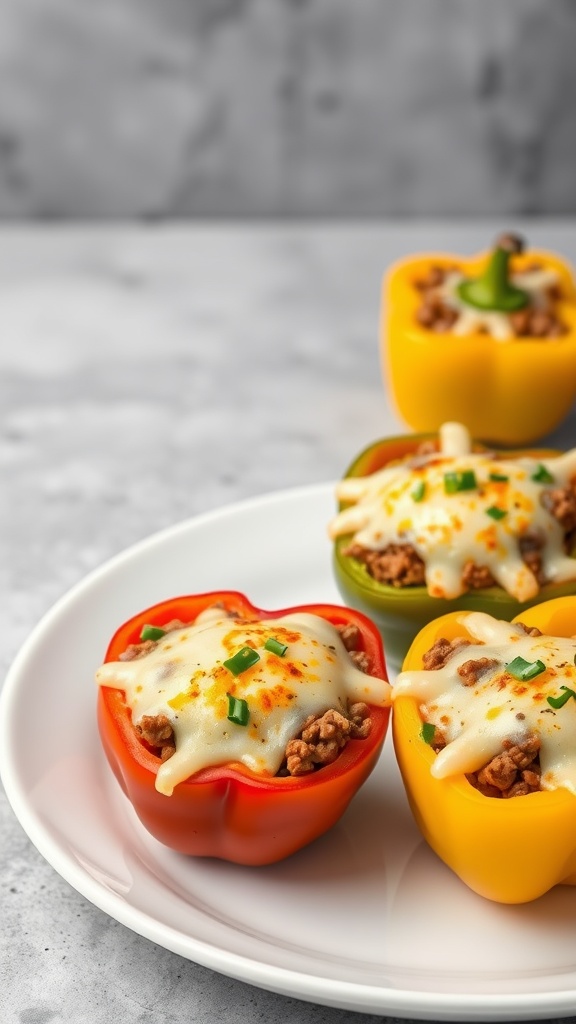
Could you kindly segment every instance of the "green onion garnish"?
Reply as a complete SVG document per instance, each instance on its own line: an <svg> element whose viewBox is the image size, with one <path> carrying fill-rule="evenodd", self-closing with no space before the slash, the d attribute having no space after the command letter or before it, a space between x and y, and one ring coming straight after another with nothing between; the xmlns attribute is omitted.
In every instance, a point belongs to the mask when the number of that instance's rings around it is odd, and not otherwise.
<svg viewBox="0 0 576 1024"><path fill-rule="evenodd" d="M547 697L547 702L555 709L560 709L568 702L571 697L576 699L576 692L563 684L560 689L565 692L557 697Z"/></svg>
<svg viewBox="0 0 576 1024"><path fill-rule="evenodd" d="M288 645L282 643L275 638L269 637L263 647L268 651L281 657L283 657L288 649Z"/></svg>
<svg viewBox="0 0 576 1024"><path fill-rule="evenodd" d="M497 506L491 506L485 510L487 515L493 519L497 521L503 519L507 515L507 511Z"/></svg>
<svg viewBox="0 0 576 1024"><path fill-rule="evenodd" d="M518 656L506 666L506 671L515 678L520 681L529 681L546 670L546 666L540 659L530 663L520 656Z"/></svg>
<svg viewBox="0 0 576 1024"><path fill-rule="evenodd" d="M411 492L412 499L416 502L421 502L424 498L426 489L426 485L424 480L419 480Z"/></svg>
<svg viewBox="0 0 576 1024"><path fill-rule="evenodd" d="M232 722L241 726L247 726L249 718L249 710L247 701L242 698L238 698L228 693L228 711L227 718Z"/></svg>
<svg viewBox="0 0 576 1024"><path fill-rule="evenodd" d="M233 675L237 676L257 663L260 659L260 655L251 647L245 646L238 651L233 657L224 661L223 664Z"/></svg>
<svg viewBox="0 0 576 1024"><path fill-rule="evenodd" d="M531 476L532 481L539 483L554 483L554 477L547 469L543 464L539 464L539 465L535 471Z"/></svg>
<svg viewBox="0 0 576 1024"><path fill-rule="evenodd" d="M432 723L424 722L422 725L421 732L420 734L423 741L429 745L433 742L434 737L435 733L435 727Z"/></svg>
<svg viewBox="0 0 576 1024"><path fill-rule="evenodd" d="M496 473L498 472L493 472L489 473L489 480L496 482L508 482L509 478L507 475Z"/></svg>
<svg viewBox="0 0 576 1024"><path fill-rule="evenodd" d="M145 625L141 631L140 638L143 641L149 640L156 641L162 638L166 633L165 629L151 625Z"/></svg>
<svg viewBox="0 0 576 1024"><path fill-rule="evenodd" d="M475 474L473 470L465 470L457 472L453 471L444 474L444 488L446 493L451 494L461 491L473 490L477 487L477 483Z"/></svg>

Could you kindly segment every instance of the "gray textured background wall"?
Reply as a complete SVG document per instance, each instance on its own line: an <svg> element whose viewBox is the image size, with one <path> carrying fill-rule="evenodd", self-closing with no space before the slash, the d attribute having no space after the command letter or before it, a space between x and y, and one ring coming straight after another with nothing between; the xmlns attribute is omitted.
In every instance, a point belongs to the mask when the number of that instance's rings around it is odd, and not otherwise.
<svg viewBox="0 0 576 1024"><path fill-rule="evenodd" d="M403 215L431 214L572 213L576 210L576 0L0 0L0 217Z"/></svg>

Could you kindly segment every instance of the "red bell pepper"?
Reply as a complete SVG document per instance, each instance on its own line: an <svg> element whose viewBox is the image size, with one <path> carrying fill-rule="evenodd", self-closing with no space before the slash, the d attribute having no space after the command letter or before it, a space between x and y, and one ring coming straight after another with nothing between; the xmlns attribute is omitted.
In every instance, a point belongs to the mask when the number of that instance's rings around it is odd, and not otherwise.
<svg viewBox="0 0 576 1024"><path fill-rule="evenodd" d="M388 727L389 707L371 706L372 730L366 739L350 739L336 760L311 774L297 777L260 776L238 763L206 767L175 787L171 797L157 791L154 782L161 760L137 738L122 690L100 686L98 698L98 723L102 743L112 770L146 829L161 842L185 855L210 856L249 865L271 864L297 851L328 830L338 820L377 762ZM256 608L238 592L215 592L166 600L136 615L118 629L110 643L105 660L114 662L130 643L138 643L144 624L161 626L174 619L192 623L203 609L218 603L244 618L268 620L299 611L318 615L334 625L353 623L360 629L361 647L368 655L374 676L387 679L383 650L378 630L363 614L346 608L324 604L294 607L273 612Z"/></svg>

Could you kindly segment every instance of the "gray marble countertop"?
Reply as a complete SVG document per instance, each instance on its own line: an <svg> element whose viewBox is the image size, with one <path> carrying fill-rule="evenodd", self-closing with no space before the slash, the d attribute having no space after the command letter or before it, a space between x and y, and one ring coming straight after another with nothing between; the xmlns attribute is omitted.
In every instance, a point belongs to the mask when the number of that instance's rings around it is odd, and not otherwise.
<svg viewBox="0 0 576 1024"><path fill-rule="evenodd" d="M380 281L385 266L403 254L428 248L473 252L489 243L502 225L481 221L293 225L226 224L201 226L5 227L0 231L1 559L2 678L22 642L51 605L86 573L140 538L195 514L268 491L338 478L352 456L370 439L405 430L390 407L380 374L377 335ZM372 1024L379 1018L311 1004L259 990L178 957L111 920L72 889L36 852L4 798L2 802L1 967L0 1000L2 1024L108 1024L112 1019L139 1024L221 1021ZM506 225L526 232L531 241L559 251L576 263L576 223L552 221ZM573 413L549 441L562 448L575 445L576 421ZM169 457L177 433L187 464ZM233 439L234 458L223 457Z"/></svg>

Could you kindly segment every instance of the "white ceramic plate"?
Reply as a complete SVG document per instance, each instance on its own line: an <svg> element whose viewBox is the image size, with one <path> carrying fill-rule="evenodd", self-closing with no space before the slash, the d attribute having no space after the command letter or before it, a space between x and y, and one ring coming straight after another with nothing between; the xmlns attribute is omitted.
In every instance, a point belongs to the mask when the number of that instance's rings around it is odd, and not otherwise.
<svg viewBox="0 0 576 1024"><path fill-rule="evenodd" d="M576 1005L576 889L559 887L535 903L518 907L497 906L473 894L427 849L411 820L389 738L379 766L338 825L316 843L279 865L257 869L179 856L160 846L145 833L112 777L100 749L96 728L94 672L117 625L144 607L177 594L217 589L240 589L258 606L271 609L312 601L340 601L331 575L331 554L324 527L333 510L332 485L325 485L268 496L194 519L151 538L108 563L63 598L37 627L12 666L2 698L1 774L14 810L38 850L71 885L113 918L164 947L215 970L272 991L356 1011L425 1019L490 1020L531 1019L572 1014ZM68 738L63 752L49 740L55 729Z"/></svg>

